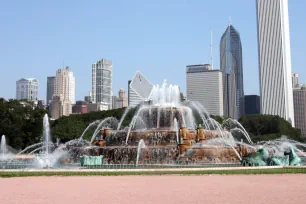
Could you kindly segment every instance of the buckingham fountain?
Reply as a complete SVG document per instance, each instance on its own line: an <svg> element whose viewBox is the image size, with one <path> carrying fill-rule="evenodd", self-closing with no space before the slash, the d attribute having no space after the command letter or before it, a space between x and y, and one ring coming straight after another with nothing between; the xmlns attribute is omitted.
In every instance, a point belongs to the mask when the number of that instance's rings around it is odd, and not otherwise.
<svg viewBox="0 0 306 204"><path fill-rule="evenodd" d="M179 87L175 85L168 85L165 81L161 87L158 85L154 86L150 96L146 102L138 106L130 123L127 127L120 127L130 109L128 107L119 122L113 118L108 118L102 121L96 130L91 140L91 144L97 147L96 155L102 155L102 164L128 164L143 165L147 164L176 165L198 165L213 164L218 165L231 163L251 166L274 165L300 165L301 161L300 156L306 156L299 148L305 148L304 144L291 140L289 140L284 137L278 140L254 144L246 131L240 123L236 120L228 119L221 125L209 115L203 106L199 102L185 101L181 101ZM264 157L260 156L265 153Z"/></svg>
<svg viewBox="0 0 306 204"><path fill-rule="evenodd" d="M112 117L92 122L84 131L80 137L63 144L53 143L51 138L48 115L45 115L43 122L43 134L41 142L28 147L14 155L8 152L5 142L5 136L2 135L0 153L0 167L7 168L17 161L30 160L33 164L32 168L58 168L59 164L80 163L84 168L93 165L130 165L139 166L149 164L168 165L203 165L208 164L213 165L232 164L248 166L256 166L277 165L281 166L300 165L306 156L303 151L306 145L283 137L272 141L265 141L254 144L246 131L238 121L231 119L226 119L222 125L212 118L200 103L181 100L179 87L175 85L169 85L165 80L162 86L155 85L146 101L140 104L134 109L127 107L120 120ZM130 111L134 111L134 115L127 128L121 125ZM83 136L92 127L96 128L89 142Z"/></svg>

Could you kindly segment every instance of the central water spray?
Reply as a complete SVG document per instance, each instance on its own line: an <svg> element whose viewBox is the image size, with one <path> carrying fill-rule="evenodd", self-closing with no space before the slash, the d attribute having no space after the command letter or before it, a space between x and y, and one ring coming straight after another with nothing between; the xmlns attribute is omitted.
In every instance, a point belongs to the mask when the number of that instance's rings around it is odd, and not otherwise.
<svg viewBox="0 0 306 204"><path fill-rule="evenodd" d="M47 114L45 114L43 120L43 139L44 149L47 160L49 159L49 146L51 141L50 136L50 132L49 119Z"/></svg>
<svg viewBox="0 0 306 204"><path fill-rule="evenodd" d="M0 160L5 160L7 157L7 152L8 154L6 143L6 139L4 135L3 134L1 138L0 151Z"/></svg>

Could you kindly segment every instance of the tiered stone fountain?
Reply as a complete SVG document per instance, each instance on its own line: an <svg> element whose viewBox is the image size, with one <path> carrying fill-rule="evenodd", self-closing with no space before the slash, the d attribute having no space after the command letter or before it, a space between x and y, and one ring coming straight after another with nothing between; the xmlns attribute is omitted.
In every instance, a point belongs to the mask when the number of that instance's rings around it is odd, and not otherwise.
<svg viewBox="0 0 306 204"><path fill-rule="evenodd" d="M201 106L197 103L183 103L180 99L180 92L178 86L169 85L165 82L162 87L154 86L150 99L145 103L139 106L129 126L123 129L120 128L121 122L118 128L111 129L106 127L100 130L100 134L97 135L92 142L93 145L100 147L99 154L104 156L104 163L113 164L135 164L137 159L137 164L153 163L157 164L186 163L200 164L205 163L239 162L244 155L255 150L251 147L242 143L238 144L233 137L228 131L224 131L218 123L209 117L205 110L200 108L194 108ZM196 126L195 114L201 116L202 125ZM143 141L145 148L138 149L138 145L140 141Z"/></svg>

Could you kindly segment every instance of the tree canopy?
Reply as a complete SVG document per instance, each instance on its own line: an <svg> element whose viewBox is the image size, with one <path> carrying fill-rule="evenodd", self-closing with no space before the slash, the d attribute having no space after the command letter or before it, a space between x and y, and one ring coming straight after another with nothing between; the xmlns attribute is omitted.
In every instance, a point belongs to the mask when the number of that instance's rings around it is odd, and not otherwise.
<svg viewBox="0 0 306 204"><path fill-rule="evenodd" d="M5 135L7 139L7 143L12 147L18 150L23 149L27 146L41 141L43 129L43 117L47 112L45 109L33 108L34 106L30 102L26 102L27 106L16 100L9 100L7 101L0 97L0 136ZM300 130L292 127L290 123L278 116L266 115L244 115L239 121L249 134L254 142L262 140L270 140L278 138L284 135L290 138L298 141L305 142L305 138L302 137ZM85 114L73 114L69 116L64 116L54 121L50 121L53 142L58 138L62 142L66 142L75 138L79 138L87 126L91 123L97 120L102 120L108 117L115 117L119 121L125 110L125 108L103 111L92 112ZM137 108L131 108L122 124L122 127L128 126ZM97 126L95 125L87 131L84 137L89 140ZM225 118L218 116L210 116L222 124Z"/></svg>
<svg viewBox="0 0 306 204"><path fill-rule="evenodd" d="M46 110L37 108L33 108L31 102L29 102L22 104L17 100L11 100L7 101L0 97L0 136L5 134L7 142L10 146L16 149L22 149L31 144L39 142L41 140L43 123L43 117L46 113Z"/></svg>
<svg viewBox="0 0 306 204"><path fill-rule="evenodd" d="M254 142L264 140L270 140L278 138L282 136L287 136L287 137L301 142L305 142L305 137L304 139L301 135L301 131L297 128L293 128L289 122L282 118L278 116L270 115L265 115L256 114L252 115L245 115L241 117L239 121L241 124L246 130L247 131Z"/></svg>
<svg viewBox="0 0 306 204"><path fill-rule="evenodd" d="M113 117L119 120L124 112L125 108L121 108L119 109L115 109L104 111L91 112L86 114L77 114L68 116L64 116L52 122L51 125L52 134L53 138L59 138L62 142L66 142L73 139L80 137L83 132L88 125L93 122L97 120L102 120L108 117ZM122 126L128 126L134 114L135 109L131 109L126 116L125 120L123 121ZM93 133L94 129L98 126L94 126L86 132L84 138L89 139Z"/></svg>

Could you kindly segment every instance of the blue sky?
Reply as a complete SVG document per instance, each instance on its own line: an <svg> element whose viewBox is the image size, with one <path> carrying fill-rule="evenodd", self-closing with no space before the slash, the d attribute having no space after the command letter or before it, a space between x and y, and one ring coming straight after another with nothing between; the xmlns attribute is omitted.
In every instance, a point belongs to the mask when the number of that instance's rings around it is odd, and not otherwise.
<svg viewBox="0 0 306 204"><path fill-rule="evenodd" d="M113 91L115 95L121 87L127 89L127 81L132 78L136 71L141 71L153 84L162 83L163 79L167 79L169 83L178 84L185 94L186 85L185 76L185 66L189 64L209 63L209 43L210 29L213 29L213 45L214 67L219 69L219 43L221 36L229 22L230 15L234 26L240 33L243 47L244 80L245 94L259 94L256 16L255 0L174 0L136 1L132 0L120 1L66 0L40 1L0 0L0 67L1 71L0 90L0 97L15 98L15 81L23 77L35 77L40 81L39 98L45 100L46 90L46 78L55 74L56 70L67 65L72 69L76 78L76 100L82 99L91 89L91 64L104 57L113 61ZM289 14L291 38L292 70L300 74L300 82L306 83L305 55L306 39L306 28L305 24L306 16L306 1L296 0L289 0Z"/></svg>

